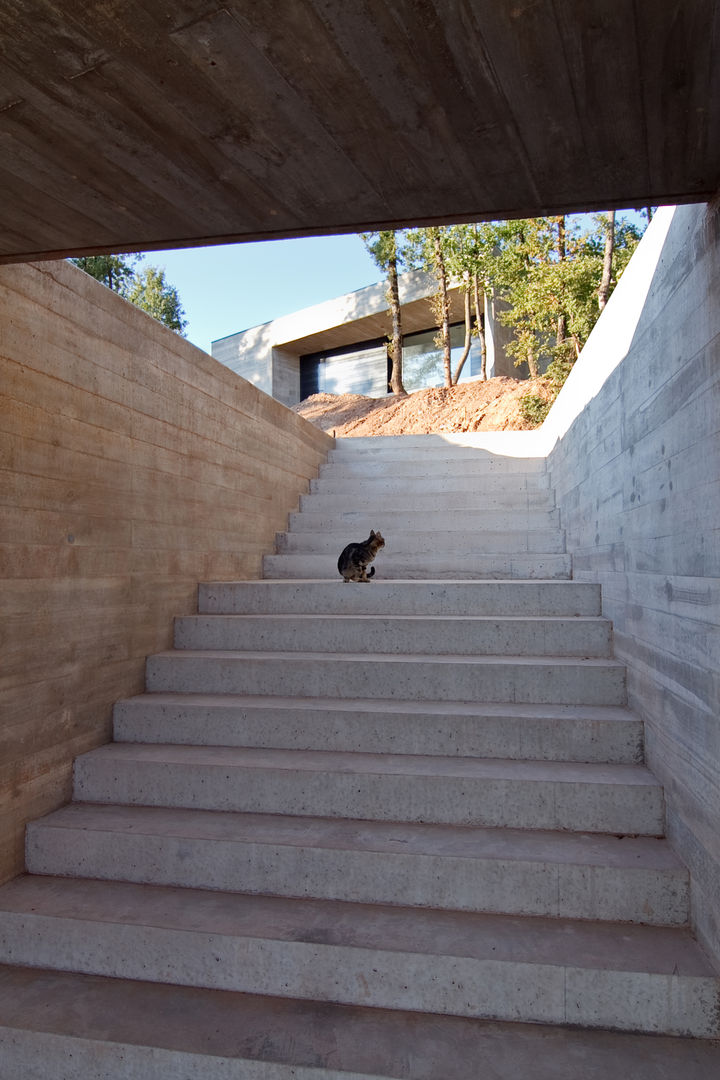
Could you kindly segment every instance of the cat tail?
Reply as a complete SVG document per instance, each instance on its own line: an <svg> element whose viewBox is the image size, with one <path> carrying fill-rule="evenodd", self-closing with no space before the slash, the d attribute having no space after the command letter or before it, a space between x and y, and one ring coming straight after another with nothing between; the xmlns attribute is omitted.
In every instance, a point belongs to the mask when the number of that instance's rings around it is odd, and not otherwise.
<svg viewBox="0 0 720 1080"><path fill-rule="evenodd" d="M367 572L367 577L370 578L375 575L375 568L373 565Z"/></svg>

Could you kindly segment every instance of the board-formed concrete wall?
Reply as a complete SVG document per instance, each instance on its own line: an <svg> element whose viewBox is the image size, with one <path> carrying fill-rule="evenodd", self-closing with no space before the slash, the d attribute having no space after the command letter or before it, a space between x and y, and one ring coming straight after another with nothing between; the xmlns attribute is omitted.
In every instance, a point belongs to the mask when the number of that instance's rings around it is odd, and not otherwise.
<svg viewBox="0 0 720 1080"><path fill-rule="evenodd" d="M577 579L602 582L604 611L614 622L616 655L628 665L630 704L646 721L647 760L666 788L669 837L691 869L695 926L701 939L720 956L720 215L703 205L661 210L619 285L544 427L549 442L560 437L548 459Z"/></svg>
<svg viewBox="0 0 720 1080"><path fill-rule="evenodd" d="M198 580L259 577L262 553L272 550L275 531L281 530L333 441L324 434L67 262L0 267L0 731L0 881L22 871L24 824L69 799L72 758L109 738L112 702L143 689L145 655L170 646L173 615L194 611Z"/></svg>

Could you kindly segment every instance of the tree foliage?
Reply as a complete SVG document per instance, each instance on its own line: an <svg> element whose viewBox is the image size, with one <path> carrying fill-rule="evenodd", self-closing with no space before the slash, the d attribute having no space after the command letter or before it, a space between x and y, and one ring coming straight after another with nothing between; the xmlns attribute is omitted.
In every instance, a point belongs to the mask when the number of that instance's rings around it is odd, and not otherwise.
<svg viewBox="0 0 720 1080"><path fill-rule="evenodd" d="M498 318L512 330L512 340L506 348L518 366L526 362L531 376L543 375L550 401L540 397L528 405L535 419L548 410L573 365L641 237L643 229L611 214L561 216L411 230L405 252L406 265L431 271L439 283L434 305L439 347L444 350L446 385L458 382L474 334L480 341L485 375L484 296L499 295L508 306ZM465 346L454 373L449 374L449 335L446 328L448 278L465 291Z"/></svg>
<svg viewBox="0 0 720 1080"><path fill-rule="evenodd" d="M140 273L135 275L127 293L127 299L182 336L187 326L185 314L176 288L166 281L164 269L148 265Z"/></svg>
<svg viewBox="0 0 720 1080"><path fill-rule="evenodd" d="M135 273L134 266L141 256L137 254L129 255L101 255L76 258L69 260L112 290L124 295Z"/></svg>
<svg viewBox="0 0 720 1080"><path fill-rule="evenodd" d="M138 270L136 266L142 255L138 253L127 255L104 255L74 258L70 260L91 276L139 307L171 329L183 336L187 327L187 322L177 289L165 280L165 270L152 266L146 266Z"/></svg>
<svg viewBox="0 0 720 1080"><path fill-rule="evenodd" d="M591 225L582 227L582 218L543 218L505 222L497 226L497 242L493 284L511 305L500 319L513 330L514 340L507 349L517 363L528 362L532 374L558 359L573 364L600 314L599 294L603 280L604 262L606 271L605 300L609 296L640 238L640 229L626 222L615 223L611 267L606 262L606 235L610 226L606 215L596 215Z"/></svg>

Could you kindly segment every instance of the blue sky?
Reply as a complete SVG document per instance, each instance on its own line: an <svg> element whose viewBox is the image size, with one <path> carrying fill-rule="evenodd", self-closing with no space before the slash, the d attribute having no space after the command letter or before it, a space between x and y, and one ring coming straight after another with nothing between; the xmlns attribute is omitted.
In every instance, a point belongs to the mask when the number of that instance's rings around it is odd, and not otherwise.
<svg viewBox="0 0 720 1080"><path fill-rule="evenodd" d="M167 281L177 288L189 324L185 335L196 345L209 353L211 341L379 281L382 276L356 235L340 235L152 252L147 253L144 263L165 268Z"/></svg>
<svg viewBox="0 0 720 1080"><path fill-rule="evenodd" d="M209 353L211 341L377 282L382 276L356 234L339 235L153 252L146 253L144 263L165 268L167 281L177 288L188 320L186 335L191 342ZM636 221L645 216L622 210L622 215Z"/></svg>

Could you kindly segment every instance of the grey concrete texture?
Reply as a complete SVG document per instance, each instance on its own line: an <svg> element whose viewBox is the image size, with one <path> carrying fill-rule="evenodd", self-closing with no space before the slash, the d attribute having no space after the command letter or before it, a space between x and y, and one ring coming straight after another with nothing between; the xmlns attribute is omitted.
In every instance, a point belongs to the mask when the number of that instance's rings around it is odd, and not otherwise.
<svg viewBox="0 0 720 1080"><path fill-rule="evenodd" d="M436 514L444 512L474 510L487 515L488 524L498 524L502 521L522 519L532 525L556 525L558 521L551 493L544 491L537 492L515 491L511 486L502 493L484 494L473 487L469 490L445 491L430 491L414 492L399 484L400 490L376 493L364 489L359 492L346 491L344 495L320 492L300 496L300 511L344 514L348 512L372 510L375 514L385 511L419 510Z"/></svg>
<svg viewBox="0 0 720 1080"><path fill-rule="evenodd" d="M422 701L482 701L537 704L622 705L626 704L625 668L615 660L565 657L441 656L416 654L401 656L367 653L360 654L241 651L178 650L155 654L146 661L146 687L151 692L197 692L245 694L277 694L281 696L351 698Z"/></svg>
<svg viewBox="0 0 720 1080"><path fill-rule="evenodd" d="M395 554L384 551L376 563L375 579L382 578L386 580L411 579L415 580L440 579L457 580L460 576L471 580L524 580L570 579L572 560L569 554L536 554L499 552L490 554L465 555L451 552L446 554ZM263 569L265 578L296 581L302 579L337 580L337 554L317 555L303 553L287 555L264 555Z"/></svg>
<svg viewBox="0 0 720 1080"><path fill-rule="evenodd" d="M720 1034L717 972L684 929L563 920L492 915L174 889L122 883L27 878L6 889L2 958L5 962L72 969L86 973L261 994L280 991L280 996L495 1019L657 1032L706 1038ZM19 891L17 915L12 910L13 892Z"/></svg>
<svg viewBox="0 0 720 1080"><path fill-rule="evenodd" d="M720 445L717 402L720 391L720 221L716 205L661 210L643 241L631 277L625 274L556 404L557 418L551 434L560 438L548 459L577 580L595 580L603 584L604 611L614 622L616 655L627 665L630 702L645 721L648 761L667 789L669 835L692 869L694 922L706 945L720 958L720 624Z"/></svg>
<svg viewBox="0 0 720 1080"><path fill-rule="evenodd" d="M396 460L413 459L420 464L425 457L457 461L465 458L470 459L481 467L485 464L490 468L505 472L518 471L545 471L546 465L543 453L525 449L529 444L522 433L468 432L444 432L444 433L383 436L342 437L336 439L335 447L330 451L328 460L332 462L353 459L358 460L358 451L362 451L362 460L382 457ZM499 446L502 452L495 453Z"/></svg>
<svg viewBox="0 0 720 1080"><path fill-rule="evenodd" d="M396 475L392 465L376 463L374 473L354 476L337 464L321 466L319 478L310 480L310 494L337 495L341 500L353 491L357 495L357 481L361 481L362 492L374 495L396 494L400 491L424 494L448 492L484 495L491 506L495 501L502 502L504 494L511 501L508 490L509 476L498 472L482 474L467 468L456 474L452 466L444 471L436 464L433 470L423 467L411 473ZM553 498L547 473L512 473L512 495L525 494L530 504L536 501L540 505Z"/></svg>
<svg viewBox="0 0 720 1080"><path fill-rule="evenodd" d="M294 816L76 803L32 825L28 833L27 866L33 873L273 895L519 915L619 921L651 925L685 926L689 915L688 873L663 839L557 831L466 827Z"/></svg>
<svg viewBox="0 0 720 1080"><path fill-rule="evenodd" d="M434 531L433 522L422 514L421 530L411 532L401 524L401 515L394 515L391 521L383 523L382 533L394 556L416 557L420 555L433 555L440 550L447 556L454 555L464 556L493 552L510 551L516 553L549 554L566 553L565 533L558 528L513 528L511 523L507 521L508 528L489 529L480 533L469 532L467 523L464 529L448 529L447 516ZM314 515L315 521L304 520L301 527L296 526L291 515L290 532L276 534L276 554L297 553L316 554L327 553L337 557L354 535L364 540L372 527L369 522L375 519L375 514L354 514L351 522L331 516ZM378 565L385 563L384 552Z"/></svg>
<svg viewBox="0 0 720 1080"><path fill-rule="evenodd" d="M116 742L167 743L409 754L640 764L643 760L643 726L636 716L623 707L556 706L413 702L396 703L370 700L310 699L254 696L159 693L141 695L115 704L112 728Z"/></svg>
<svg viewBox="0 0 720 1080"><path fill-rule="evenodd" d="M528 762L498 759L273 750L254 748L124 744L105 746L75 759L74 796L78 801L140 805L192 807L203 809L420 822L662 835L664 830L663 791L648 771L639 766L560 762Z"/></svg>
<svg viewBox="0 0 720 1080"><path fill-rule="evenodd" d="M332 581L253 581L201 583L198 590L198 610L200 614L380 614L475 615L596 616L601 614L601 595L599 586L593 583L528 581L419 581L375 581L371 589L346 589L343 582L336 578Z"/></svg>
<svg viewBox="0 0 720 1080"><path fill-rule="evenodd" d="M403 435L395 437L395 443L390 447L385 442L376 447L364 444L357 438L336 438L335 447L328 450L327 461L318 471L318 477L352 477L358 480L378 476L474 476L481 484L495 477L517 476L520 484L528 483L530 476L535 477L540 487L549 487L549 479L544 455L533 458L503 457L477 446L454 446L434 435Z"/></svg>
<svg viewBox="0 0 720 1080"><path fill-rule="evenodd" d="M389 471L396 478L416 478L421 476L431 481L437 477L473 480L485 490L495 490L504 483L510 473L520 488L539 489L550 487L544 459L501 458L496 455L482 457L482 451L450 457L448 451L436 447L431 453L423 453L418 448L413 455L396 453L389 462L388 456L364 454L361 461L356 455L332 449L328 455L328 462L319 466L317 483L332 481L347 482L352 479L368 483L387 480ZM344 441L337 438L336 447Z"/></svg>
<svg viewBox="0 0 720 1080"><path fill-rule="evenodd" d="M550 617L510 616L326 615L321 619L313 615L243 615L183 616L174 621L174 645L176 649L245 651L250 649L309 652L324 652L331 643L334 652L399 654L476 655L609 657L612 649L612 626L608 620L596 616Z"/></svg>
<svg viewBox="0 0 720 1080"><path fill-rule="evenodd" d="M479 1077L513 1080L530 1075L539 1080L606 1080L611 1075L627 1075L642 1080L710 1080L720 1071L720 1042L516 1024L308 1002L51 971L0 967L0 1055L8 1080L140 1080L320 1080L475 1080ZM36 1006L39 998L45 1003L41 1019Z"/></svg>

